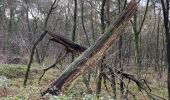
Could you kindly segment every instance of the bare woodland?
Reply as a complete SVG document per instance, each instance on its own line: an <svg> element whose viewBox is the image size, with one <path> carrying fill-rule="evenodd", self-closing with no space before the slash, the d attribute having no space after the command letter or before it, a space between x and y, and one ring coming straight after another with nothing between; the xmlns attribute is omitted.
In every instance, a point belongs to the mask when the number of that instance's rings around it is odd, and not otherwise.
<svg viewBox="0 0 170 100"><path fill-rule="evenodd" d="M73 99L78 100L84 98L83 96L88 94L95 95L95 99L102 100L102 96L106 100L105 96L109 96L114 100L129 100L133 99L146 100L150 99L157 100L163 100L170 99L170 26L170 4L170 0L0 0L0 18L1 22L0 27L0 76L4 76L10 79L12 84L12 79L22 83L19 87L25 89L22 91L29 91L26 89L37 88L38 92L32 93L27 97L26 95L22 95L25 99L32 100L35 94L34 98L47 100L54 97L59 97L63 95L68 96L76 91L75 96L70 97L68 100ZM0 97L7 98L11 94L13 98L19 98L15 95L21 94L21 90L20 92L15 91L16 86L11 85L4 87L0 85ZM23 65L24 71L23 75L17 73L16 79L8 77L8 74L12 72L13 67L5 74L6 69L4 69L6 65L12 66L19 66ZM18 80L21 76L22 82ZM14 94L10 92L11 91L15 92ZM89 99L94 100L94 98Z"/></svg>

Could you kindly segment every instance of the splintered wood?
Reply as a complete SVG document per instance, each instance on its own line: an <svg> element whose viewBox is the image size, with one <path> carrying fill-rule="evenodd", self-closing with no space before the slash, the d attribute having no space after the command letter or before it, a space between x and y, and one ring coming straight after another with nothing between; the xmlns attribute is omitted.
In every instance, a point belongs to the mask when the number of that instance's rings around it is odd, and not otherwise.
<svg viewBox="0 0 170 100"><path fill-rule="evenodd" d="M54 95L58 95L62 93L68 89L68 88L78 77L87 72L90 70L93 64L99 62L99 61L104 55L107 51L109 47L113 44L118 37L119 37L131 18L133 16L137 9L137 3L135 0L131 0L126 9L125 9L117 20L105 30L104 34L100 37L99 38L94 45L91 46L85 51L76 59L71 63L65 71L61 74L59 78L54 81L54 82L50 84L48 88L42 92L42 96L46 94L47 93Z"/></svg>

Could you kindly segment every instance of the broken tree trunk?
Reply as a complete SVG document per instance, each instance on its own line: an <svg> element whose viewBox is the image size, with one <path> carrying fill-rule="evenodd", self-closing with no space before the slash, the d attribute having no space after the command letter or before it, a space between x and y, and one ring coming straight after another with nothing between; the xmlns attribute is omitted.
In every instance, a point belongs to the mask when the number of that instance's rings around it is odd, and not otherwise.
<svg viewBox="0 0 170 100"><path fill-rule="evenodd" d="M52 38L50 40L60 44L64 46L65 47L64 52L64 54L62 55L58 55L60 56L56 59L55 63L50 66L50 67L43 69L43 74L40 76L38 84L39 82L40 84L40 82L42 78L45 74L45 72L52 68L54 68L57 64L58 63L66 57L66 56L69 52L74 53L75 53L79 52L77 53L84 52L87 48L78 44L74 43L74 42L67 39L59 35L51 33L52 32L47 32L47 34L49 34Z"/></svg>
<svg viewBox="0 0 170 100"><path fill-rule="evenodd" d="M48 33L52 38L50 40L58 43L63 45L64 46L65 46L69 53L70 52L84 52L87 48L75 43L74 42L64 38L61 36L48 32Z"/></svg>
<svg viewBox="0 0 170 100"><path fill-rule="evenodd" d="M53 34L49 32L48 34L53 38L49 40L51 40L64 46L65 47L65 51L66 51L65 56L63 56L62 59L57 60L53 65L45 69L44 68L44 72L40 78L41 81L41 79L44 75L46 71L56 66L57 63L64 58L65 58L66 54L67 56L67 53L71 52L73 54L71 55L84 52L87 48L78 44L74 43L74 42L62 37L62 36L54 34ZM89 73L83 77L83 81L87 88L88 93L91 93L92 91L89 86L90 78L90 73Z"/></svg>
<svg viewBox="0 0 170 100"><path fill-rule="evenodd" d="M61 93L62 93L67 90L70 85L81 75L88 71L92 66L93 64L98 62L104 55L105 53L108 49L114 42L118 36L120 36L121 31L123 30L128 23L130 19L136 11L137 9L137 4L136 0L131 0L131 1L127 7L120 16L115 22L116 23L112 24L109 28L108 27L102 36L97 40L95 44L91 46L75 60L69 65L67 69L63 72L59 78L52 83L50 85L47 89L42 92L42 96L43 96L47 93L54 95L58 95Z"/></svg>

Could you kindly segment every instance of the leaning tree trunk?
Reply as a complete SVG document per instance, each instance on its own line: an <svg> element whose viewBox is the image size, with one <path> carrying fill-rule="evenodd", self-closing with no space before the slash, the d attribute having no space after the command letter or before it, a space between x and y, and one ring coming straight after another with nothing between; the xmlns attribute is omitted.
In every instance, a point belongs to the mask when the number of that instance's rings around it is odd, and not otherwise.
<svg viewBox="0 0 170 100"><path fill-rule="evenodd" d="M137 4L136 0L131 0L131 1L125 10L116 21L114 24L113 24L108 28L106 30L102 36L97 40L95 44L91 46L73 62L69 65L67 69L63 72L61 76L52 83L50 85L47 89L42 92L42 96L46 94L47 93L49 93L53 95L58 95L63 92L66 91L73 82L74 81L81 75L87 72L90 70L93 64L98 62L103 56L110 46L114 43L116 39L124 29L127 25L130 19L136 11L137 9Z"/></svg>

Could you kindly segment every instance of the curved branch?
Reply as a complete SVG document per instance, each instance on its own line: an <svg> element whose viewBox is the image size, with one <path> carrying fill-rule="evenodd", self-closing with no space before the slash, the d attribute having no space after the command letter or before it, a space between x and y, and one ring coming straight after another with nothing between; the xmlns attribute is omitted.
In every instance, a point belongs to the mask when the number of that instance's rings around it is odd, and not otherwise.
<svg viewBox="0 0 170 100"><path fill-rule="evenodd" d="M52 68L54 68L58 62L59 63L61 60L65 59L64 58L67 54L67 50L65 50L65 52L61 57L61 53L58 58L59 59L56 59L55 63L50 66L50 67L43 69L43 73L40 77L38 82L39 84L41 80L45 74L45 72Z"/></svg>

